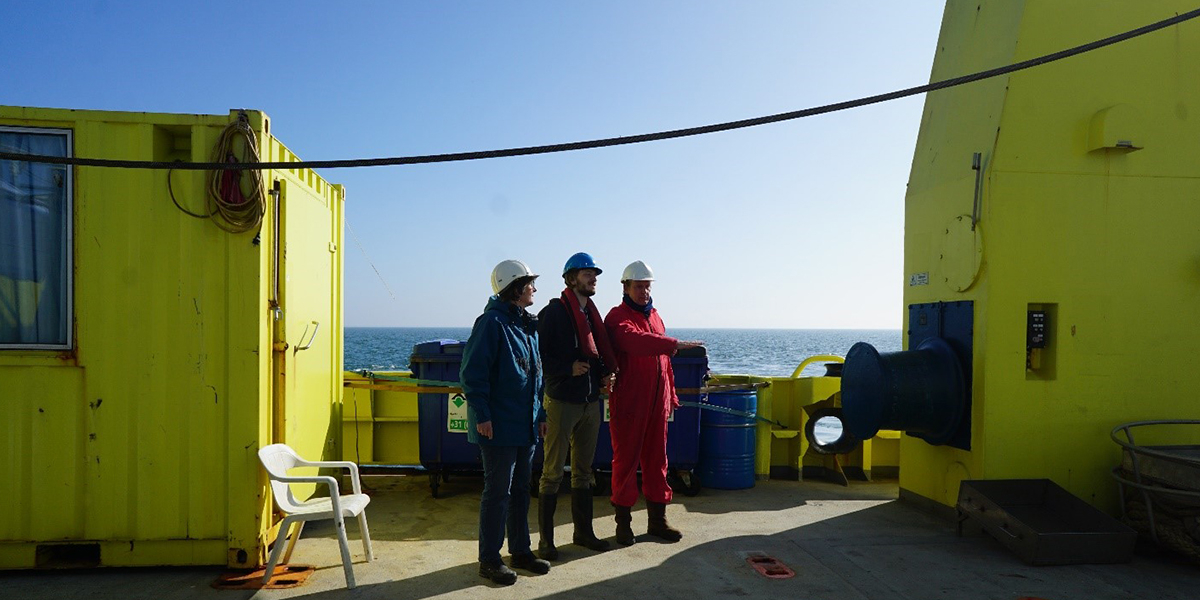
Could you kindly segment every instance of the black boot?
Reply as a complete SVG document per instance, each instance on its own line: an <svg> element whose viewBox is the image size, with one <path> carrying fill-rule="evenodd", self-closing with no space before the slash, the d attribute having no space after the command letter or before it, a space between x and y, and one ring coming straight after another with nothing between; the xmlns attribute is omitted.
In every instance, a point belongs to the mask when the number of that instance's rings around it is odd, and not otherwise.
<svg viewBox="0 0 1200 600"><path fill-rule="evenodd" d="M495 583L503 585L512 585L517 580L517 574L502 562L495 564L480 562L479 571L480 576L487 578Z"/></svg>
<svg viewBox="0 0 1200 600"><path fill-rule="evenodd" d="M614 504L615 514L615 519L617 524L616 533L616 540L623 545L631 545L637 542L633 532L631 526L632 517L631 514L631 507L626 507Z"/></svg>
<svg viewBox="0 0 1200 600"><path fill-rule="evenodd" d="M594 551L601 552L608 550L610 546L609 542L600 539L595 536L593 528L593 496L591 488L572 488L572 517L574 525L573 543Z"/></svg>
<svg viewBox="0 0 1200 600"><path fill-rule="evenodd" d="M677 542L683 537L680 531L671 527L668 523L665 516L666 504L647 501L648 515L648 534L654 536L661 538L670 542Z"/></svg>
<svg viewBox="0 0 1200 600"><path fill-rule="evenodd" d="M513 568L520 569L532 572L536 574L544 574L548 573L551 567L550 563L545 560L539 558L531 552L513 555L510 562Z"/></svg>
<svg viewBox="0 0 1200 600"><path fill-rule="evenodd" d="M558 560L559 553L554 543L554 517L557 501L557 494L541 494L539 498L538 523L540 539L538 545L538 555L544 560Z"/></svg>

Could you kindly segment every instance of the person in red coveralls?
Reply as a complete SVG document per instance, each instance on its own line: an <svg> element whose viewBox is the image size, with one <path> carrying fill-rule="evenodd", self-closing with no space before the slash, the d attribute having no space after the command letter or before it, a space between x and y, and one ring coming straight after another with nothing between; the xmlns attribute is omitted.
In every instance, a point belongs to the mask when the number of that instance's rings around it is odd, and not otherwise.
<svg viewBox="0 0 1200 600"><path fill-rule="evenodd" d="M672 490L666 480L668 466L666 449L668 416L679 405L670 358L677 350L701 346L702 342L681 341L665 335L665 327L652 303L650 291L654 278L652 270L643 261L635 261L626 267L621 278L624 289L624 301L609 311L604 322L617 356L618 374L610 399L610 428L613 452L611 501L615 510L617 541L627 546L636 542L631 525L631 509L638 499L637 472L640 465L642 473L642 489L648 508L648 534L673 542L682 539L682 533L668 524L665 513L667 504L672 501Z"/></svg>

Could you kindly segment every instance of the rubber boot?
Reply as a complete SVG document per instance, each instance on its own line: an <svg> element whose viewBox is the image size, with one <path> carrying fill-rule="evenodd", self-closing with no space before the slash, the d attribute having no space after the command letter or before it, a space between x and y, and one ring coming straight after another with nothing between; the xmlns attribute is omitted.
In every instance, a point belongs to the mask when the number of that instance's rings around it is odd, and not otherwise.
<svg viewBox="0 0 1200 600"><path fill-rule="evenodd" d="M636 543L636 539L631 528L632 517L631 512L631 507L626 507L614 504L615 514L615 519L617 524L616 533L616 540L620 543L627 546Z"/></svg>
<svg viewBox="0 0 1200 600"><path fill-rule="evenodd" d="M557 494L541 494L539 498L538 520L539 532L538 555L543 559L550 561L559 559L559 553L554 543L554 514L556 510Z"/></svg>
<svg viewBox="0 0 1200 600"><path fill-rule="evenodd" d="M666 504L647 501L648 513L648 534L672 542L676 542L682 539L682 535L680 531L671 527L668 523L665 516Z"/></svg>
<svg viewBox="0 0 1200 600"><path fill-rule="evenodd" d="M574 525L573 543L594 551L601 552L608 550L610 546L609 542L600 539L595 536L593 528L593 496L591 488L572 488L572 517Z"/></svg>

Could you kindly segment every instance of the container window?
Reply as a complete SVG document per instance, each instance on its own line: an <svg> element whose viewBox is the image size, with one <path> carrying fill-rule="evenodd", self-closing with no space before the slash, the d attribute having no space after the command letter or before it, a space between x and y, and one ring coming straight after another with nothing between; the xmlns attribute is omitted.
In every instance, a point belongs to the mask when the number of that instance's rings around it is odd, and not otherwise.
<svg viewBox="0 0 1200 600"><path fill-rule="evenodd" d="M0 349L67 349L71 347L72 291L72 171L65 165L40 164L21 161L0 160ZM69 157L72 146L70 130L0 127L0 148L7 152Z"/></svg>

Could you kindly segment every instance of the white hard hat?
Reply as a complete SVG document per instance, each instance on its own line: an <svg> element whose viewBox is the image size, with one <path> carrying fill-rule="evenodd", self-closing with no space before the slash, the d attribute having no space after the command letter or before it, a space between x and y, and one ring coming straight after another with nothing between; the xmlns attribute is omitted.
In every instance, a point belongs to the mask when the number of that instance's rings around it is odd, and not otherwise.
<svg viewBox="0 0 1200 600"><path fill-rule="evenodd" d="M537 277L526 264L518 260L505 260L496 265L491 274L491 281L493 292L498 294L514 281L523 277Z"/></svg>
<svg viewBox="0 0 1200 600"><path fill-rule="evenodd" d="M640 260L630 263L624 270L621 277L621 282L630 281L654 281L654 275L652 270L647 264Z"/></svg>

